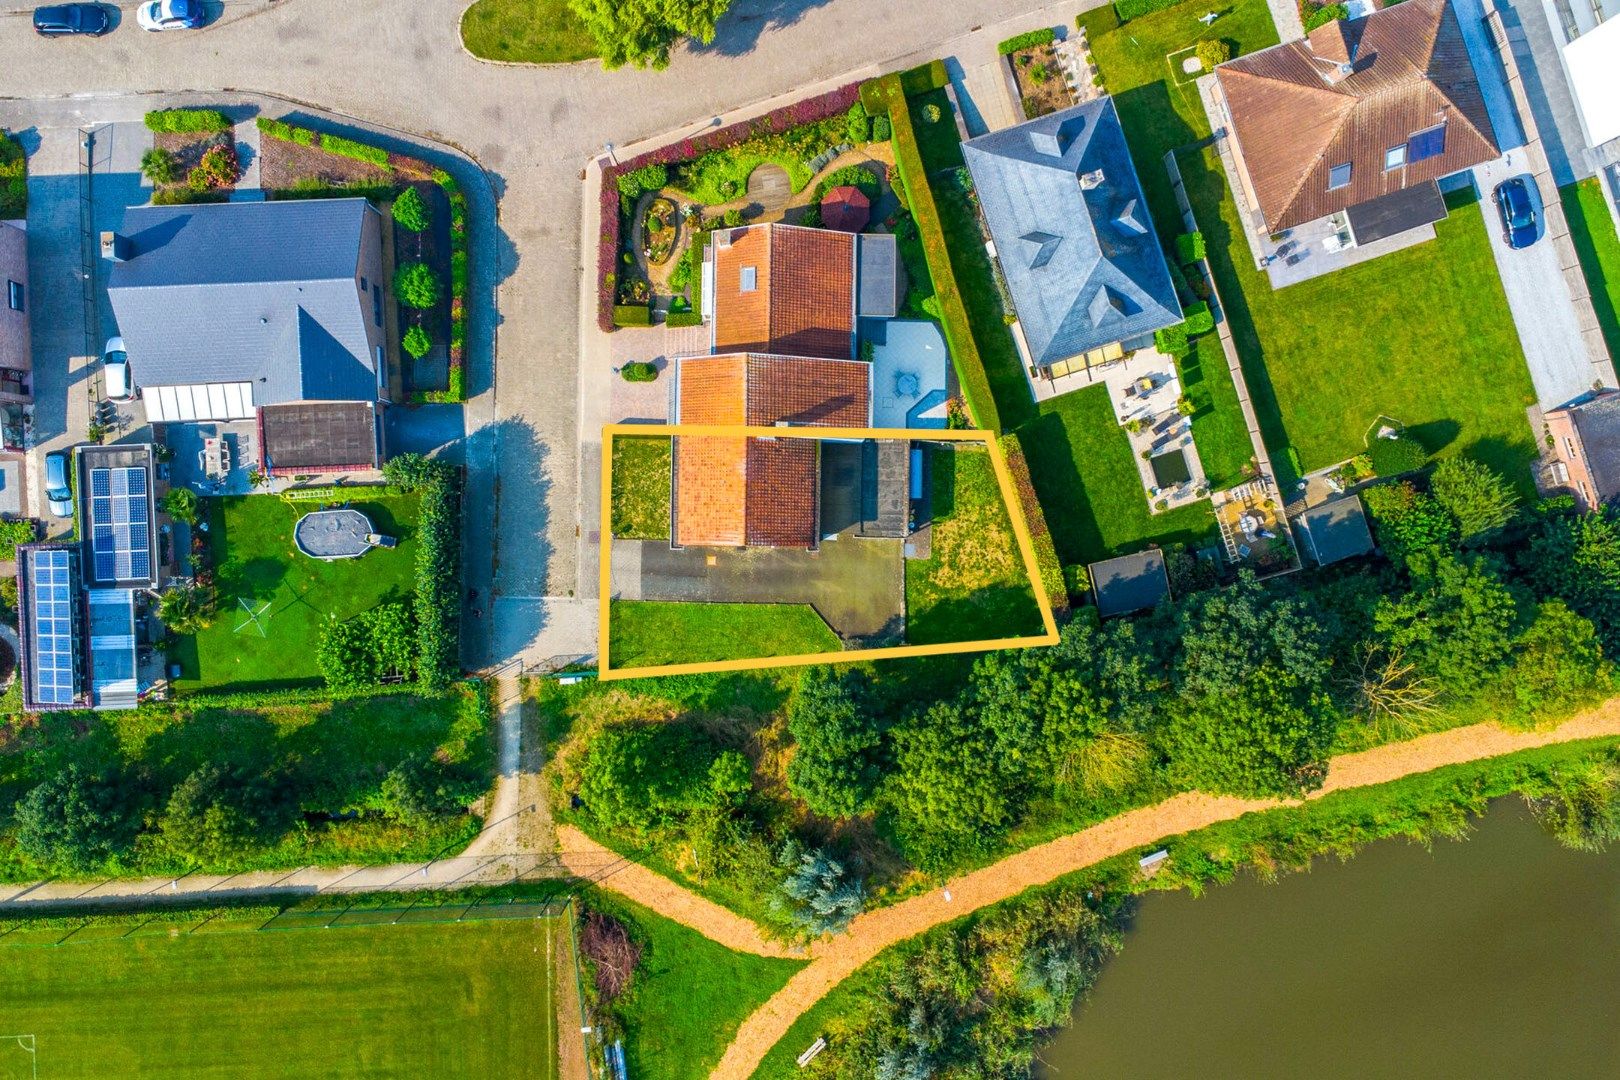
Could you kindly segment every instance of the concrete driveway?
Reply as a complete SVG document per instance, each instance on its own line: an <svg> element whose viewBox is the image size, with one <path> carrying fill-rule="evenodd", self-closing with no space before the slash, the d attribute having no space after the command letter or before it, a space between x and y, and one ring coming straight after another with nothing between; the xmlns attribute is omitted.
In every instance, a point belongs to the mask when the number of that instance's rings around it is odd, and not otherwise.
<svg viewBox="0 0 1620 1080"><path fill-rule="evenodd" d="M143 35L127 24L105 39L46 41L33 35L26 7L0 14L0 124L22 131L36 124L40 98L92 121L108 102L139 111L163 103L157 95L187 91L216 95L267 94L355 118L365 127L415 135L463 148L487 171L500 220L482 236L476 220L489 198L474 191L473 288L498 294L498 327L474 314L473 350L487 349L488 377L474 378L466 411L469 523L485 535L469 537L467 579L487 614L469 621L465 657L476 666L524 655L532 661L595 649L584 607L577 602L580 399L577 395L582 322L590 323L579 289L582 274L594 274L594 243L581 247L580 170L610 141L623 146L835 77L854 78L950 51L950 39L972 29L1001 38L1046 18L1012 19L1036 6L1024 0L939 0L930 4L874 4L860 0L737 0L710 46L680 49L667 71L604 71L592 63L532 69L482 63L461 50L457 28L467 0L349 0L338 13L321 0L231 0L219 21L200 33ZM1065 21L1086 3L1063 7Z"/></svg>

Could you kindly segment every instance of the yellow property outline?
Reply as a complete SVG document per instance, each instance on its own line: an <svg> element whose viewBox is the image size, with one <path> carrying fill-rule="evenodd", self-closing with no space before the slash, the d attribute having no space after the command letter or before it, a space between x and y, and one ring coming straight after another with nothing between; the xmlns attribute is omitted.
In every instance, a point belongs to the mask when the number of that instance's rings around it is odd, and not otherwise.
<svg viewBox="0 0 1620 1080"><path fill-rule="evenodd" d="M1002 449L991 431L971 429L814 428L765 426L608 424L603 429L601 489L598 677L603 681L665 675L688 674L950 654L1052 645L1060 640L1053 610L1038 569L1033 543ZM609 658L613 438L621 435L655 437L712 436L854 440L885 439L932 442L980 442L986 446L1043 621L1044 635L927 645L908 645L782 656L613 669Z"/></svg>

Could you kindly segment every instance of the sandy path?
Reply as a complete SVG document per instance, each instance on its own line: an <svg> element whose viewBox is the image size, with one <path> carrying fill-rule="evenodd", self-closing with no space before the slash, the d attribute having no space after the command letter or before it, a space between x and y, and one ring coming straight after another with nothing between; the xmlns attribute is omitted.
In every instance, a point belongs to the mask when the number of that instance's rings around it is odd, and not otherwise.
<svg viewBox="0 0 1620 1080"><path fill-rule="evenodd" d="M1188 793L1120 815L1086 829L1018 853L949 882L950 903L937 891L857 916L845 934L818 942L811 948L812 963L794 975L781 990L745 1020L712 1077L728 1080L747 1078L795 1020L845 978L888 947L938 925L1095 863L1151 844L1165 837L1199 829L1252 812L1298 804L1283 800L1256 800ZM1412 774L1550 744L1620 734L1620 697L1555 729L1521 734L1486 724L1450 730L1333 759L1327 781L1311 798L1342 790L1385 783Z"/></svg>

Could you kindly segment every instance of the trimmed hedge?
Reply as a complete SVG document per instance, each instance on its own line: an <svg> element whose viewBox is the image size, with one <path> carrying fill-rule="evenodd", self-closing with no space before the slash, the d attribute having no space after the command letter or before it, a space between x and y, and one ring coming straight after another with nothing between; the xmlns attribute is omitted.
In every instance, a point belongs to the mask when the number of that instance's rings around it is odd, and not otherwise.
<svg viewBox="0 0 1620 1080"><path fill-rule="evenodd" d="M1206 258L1206 244L1202 233L1198 231L1178 235L1176 239L1176 247L1179 259L1184 264L1194 264Z"/></svg>
<svg viewBox="0 0 1620 1080"><path fill-rule="evenodd" d="M671 312L666 316L665 325L674 328L697 326L701 323L701 314L695 310L686 312Z"/></svg>
<svg viewBox="0 0 1620 1080"><path fill-rule="evenodd" d="M385 169L391 168L387 150L354 140L328 133L321 133L320 148L330 153L353 159Z"/></svg>
<svg viewBox="0 0 1620 1080"><path fill-rule="evenodd" d="M1121 23L1161 10L1175 6L1184 0L1115 0L1112 6L1115 13Z"/></svg>
<svg viewBox="0 0 1620 1080"><path fill-rule="evenodd" d="M651 325L651 312L649 306L642 304L614 305L612 317L614 327L638 327Z"/></svg>
<svg viewBox="0 0 1620 1080"><path fill-rule="evenodd" d="M1000 444L1032 541L1038 573L1054 612L1061 613L1070 610L1069 594L1062 565L1056 552L1054 542L1036 492L1018 434L1010 432L1000 438Z"/></svg>
<svg viewBox="0 0 1620 1080"><path fill-rule="evenodd" d="M953 271L938 208L929 184L911 119L901 76L892 74L876 80L894 131L893 143L896 168L907 195L907 201L916 224L940 309L942 327L970 416L977 427L1000 433L1001 427L999 414Z"/></svg>
<svg viewBox="0 0 1620 1080"><path fill-rule="evenodd" d="M231 129L235 125L222 111L211 109L176 108L148 112L145 116L145 123L148 129L156 133L215 133Z"/></svg>
<svg viewBox="0 0 1620 1080"><path fill-rule="evenodd" d="M1185 332L1189 338L1209 332L1214 329L1214 318L1207 302L1201 301L1197 301L1183 306Z"/></svg>
<svg viewBox="0 0 1620 1080"><path fill-rule="evenodd" d="M447 688L460 673L459 633L461 610L460 474L454 467L441 463L437 465L420 488L415 598L419 652L417 659L419 686L433 693Z"/></svg>
<svg viewBox="0 0 1620 1080"><path fill-rule="evenodd" d="M1191 348L1189 340L1187 322L1181 322L1155 331L1154 336L1155 348L1161 353L1180 359L1190 354Z"/></svg>
<svg viewBox="0 0 1620 1080"><path fill-rule="evenodd" d="M1035 30L1014 36L999 43L998 50L1001 55L1007 56L1024 49L1051 44L1055 39L1055 31L1049 27Z"/></svg>
<svg viewBox="0 0 1620 1080"><path fill-rule="evenodd" d="M944 88L949 82L949 77L943 60L937 59L899 73L901 89L905 96L918 96L932 90Z"/></svg>

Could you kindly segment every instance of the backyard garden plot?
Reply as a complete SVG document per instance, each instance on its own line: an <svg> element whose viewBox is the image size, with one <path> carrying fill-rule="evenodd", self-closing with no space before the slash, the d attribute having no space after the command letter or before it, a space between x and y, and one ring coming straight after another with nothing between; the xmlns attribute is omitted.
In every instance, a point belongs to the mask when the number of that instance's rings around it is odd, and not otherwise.
<svg viewBox="0 0 1620 1080"><path fill-rule="evenodd" d="M557 1058L550 929L554 919L256 932L244 929L136 936L49 947L0 947L1 1035L28 1032L33 1051L0 1037L0 1078L138 1078L339 1076L554 1077Z"/></svg>
<svg viewBox="0 0 1620 1080"><path fill-rule="evenodd" d="M409 600L413 592L416 552L417 497L385 495L376 487L373 499L365 489L354 489L352 506L367 516L377 532L397 538L397 547L373 549L359 558L322 561L302 554L294 547L293 532L296 521L318 505L290 502L267 494L202 499L208 531L205 535L217 593L217 613L212 623L194 635L181 638L173 653L182 667L181 688L265 688L314 682L321 676L315 653L326 627L391 601Z"/></svg>

